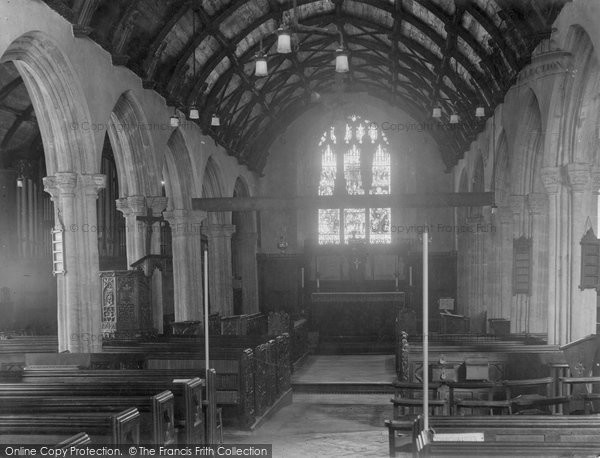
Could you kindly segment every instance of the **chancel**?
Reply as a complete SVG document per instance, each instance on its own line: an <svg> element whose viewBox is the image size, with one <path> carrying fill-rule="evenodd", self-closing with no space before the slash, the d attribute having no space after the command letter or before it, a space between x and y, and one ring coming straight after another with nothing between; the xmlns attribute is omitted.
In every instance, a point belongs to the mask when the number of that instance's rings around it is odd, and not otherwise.
<svg viewBox="0 0 600 458"><path fill-rule="evenodd" d="M266 445L272 456L597 456L600 449L600 340L598 336L600 269L600 4L597 0L36 0L0 1L0 445L19 449L137 446L160 453L161 448L221 445L252 452Z"/></svg>

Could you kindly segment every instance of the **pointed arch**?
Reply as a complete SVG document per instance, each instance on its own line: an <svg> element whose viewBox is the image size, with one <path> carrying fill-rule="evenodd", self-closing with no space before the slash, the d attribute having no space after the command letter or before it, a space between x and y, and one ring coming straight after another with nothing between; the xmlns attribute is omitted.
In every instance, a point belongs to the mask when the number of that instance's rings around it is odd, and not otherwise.
<svg viewBox="0 0 600 458"><path fill-rule="evenodd" d="M202 197L223 197L223 180L221 171L216 161L215 161L211 155L208 159L205 166L202 184ZM211 224L225 224L228 219L223 212L214 212L209 213L208 220Z"/></svg>
<svg viewBox="0 0 600 458"><path fill-rule="evenodd" d="M533 91L529 88L525 99L524 108L519 117L518 129L513 147L513 157L515 161L514 175L516 179L513 183L512 194L524 195L533 191L535 176L536 162L539 163L538 157L541 153L542 135L542 130L540 106L537 97Z"/></svg>
<svg viewBox="0 0 600 458"><path fill-rule="evenodd" d="M12 61L22 77L34 107L42 138L46 161L47 173L50 177L57 172L76 171L83 173L97 173L100 168L100 155L96 150L92 129L84 128L90 124L90 112L79 81L68 59L50 37L39 31L31 31L14 40L1 57L0 62Z"/></svg>
<svg viewBox="0 0 600 458"><path fill-rule="evenodd" d="M167 196L169 197L169 208L176 209L191 210L191 199L196 196L194 181L191 174L192 168L190 153L184 138L180 129L178 127L171 135L168 140L165 156L166 172L165 176L166 186L168 190Z"/></svg>
<svg viewBox="0 0 600 458"><path fill-rule="evenodd" d="M510 165L508 151L508 146L506 137L506 133L503 129L499 136L494 150L495 152L494 175L492 178L492 189L495 193L496 205L508 205L508 200L510 193L510 179L509 181Z"/></svg>
<svg viewBox="0 0 600 458"><path fill-rule="evenodd" d="M157 163L152 141L147 128L149 124L140 105L135 98L131 91L126 91L118 99L108 121L108 133L114 153L121 186L121 197L137 195L155 196L160 194L161 173Z"/></svg>

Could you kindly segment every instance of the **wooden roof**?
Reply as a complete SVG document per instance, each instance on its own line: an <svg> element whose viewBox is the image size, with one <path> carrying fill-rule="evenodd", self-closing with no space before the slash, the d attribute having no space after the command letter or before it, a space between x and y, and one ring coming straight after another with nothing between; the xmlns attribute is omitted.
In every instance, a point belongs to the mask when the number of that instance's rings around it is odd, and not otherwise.
<svg viewBox="0 0 600 458"><path fill-rule="evenodd" d="M456 163L481 128L485 119L475 118L475 107L484 106L488 117L513 83L516 75L528 62L535 46L550 34L550 27L566 0L297 0L298 22L302 25L341 30L350 59L350 72L341 77L334 72L334 53L339 44L337 34L306 32L295 33L296 52L286 55L276 54L276 31L284 17L293 11L292 0L45 0L73 23L76 36L88 35L111 53L115 64L126 65L143 78L146 87L153 88L165 97L169 103L185 110L191 105L197 105L202 112L201 127L241 162L258 171L263 170L271 142L296 118L319 102L313 94L365 92L401 108L419 121L430 121L433 106L442 106L445 120L452 113L460 114L461 122L455 129L437 129L431 132L438 142L445 163L449 168ZM254 59L261 41L269 57L269 77L254 77ZM219 113L222 127L212 128L209 122L211 113Z"/></svg>

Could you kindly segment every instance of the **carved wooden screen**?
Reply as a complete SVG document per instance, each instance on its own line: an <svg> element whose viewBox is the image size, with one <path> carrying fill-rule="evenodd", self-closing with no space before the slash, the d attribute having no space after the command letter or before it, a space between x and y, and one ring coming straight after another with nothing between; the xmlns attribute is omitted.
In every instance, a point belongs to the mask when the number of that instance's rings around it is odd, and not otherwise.
<svg viewBox="0 0 600 458"><path fill-rule="evenodd" d="M529 295L531 287L531 272L532 246L531 239L523 236L513 241L513 295L520 294L524 294Z"/></svg>

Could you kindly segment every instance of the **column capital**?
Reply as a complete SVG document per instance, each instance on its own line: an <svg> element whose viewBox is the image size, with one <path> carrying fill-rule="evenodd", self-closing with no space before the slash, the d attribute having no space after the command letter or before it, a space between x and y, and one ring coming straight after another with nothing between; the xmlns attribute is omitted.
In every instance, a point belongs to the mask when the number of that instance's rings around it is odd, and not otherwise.
<svg viewBox="0 0 600 458"><path fill-rule="evenodd" d="M548 195L545 193L530 193L527 197L529 212L534 215L542 214L546 210L548 202Z"/></svg>
<svg viewBox="0 0 600 458"><path fill-rule="evenodd" d="M170 226L172 236L199 235L202 230L201 224L206 214L206 212L192 211L181 209L177 209L163 212L163 216Z"/></svg>
<svg viewBox="0 0 600 458"><path fill-rule="evenodd" d="M557 194L562 186L563 182L561 171L560 167L545 167L541 169L542 180L543 184L548 194Z"/></svg>
<svg viewBox="0 0 600 458"><path fill-rule="evenodd" d="M205 234L209 237L218 238L216 237L229 238L232 236L235 231L235 225L227 224L211 224L207 226L203 226L202 230L204 234Z"/></svg>
<svg viewBox="0 0 600 458"><path fill-rule="evenodd" d="M77 184L77 174L74 172L57 172L54 176L43 177L44 191L50 194L53 201L61 195L75 195L75 191Z"/></svg>
<svg viewBox="0 0 600 458"><path fill-rule="evenodd" d="M569 184L574 193L582 193L591 189L591 165L588 163L571 163L566 165L566 170Z"/></svg>
<svg viewBox="0 0 600 458"><path fill-rule="evenodd" d="M85 194L95 196L97 197L99 192L106 187L107 180L106 175L102 174L83 174L79 176L79 181L81 185L84 190Z"/></svg>
<svg viewBox="0 0 600 458"><path fill-rule="evenodd" d="M131 196L120 198L116 200L116 207L118 211L122 212L125 217L132 215L144 215L146 212L146 197L139 195Z"/></svg>
<svg viewBox="0 0 600 458"><path fill-rule="evenodd" d="M526 209L526 204L527 196L523 195L509 195L509 206L513 214L520 214Z"/></svg>
<svg viewBox="0 0 600 458"><path fill-rule="evenodd" d="M150 196L146 197L146 206L151 209L153 216L158 216L167 208L168 198L163 196Z"/></svg>

